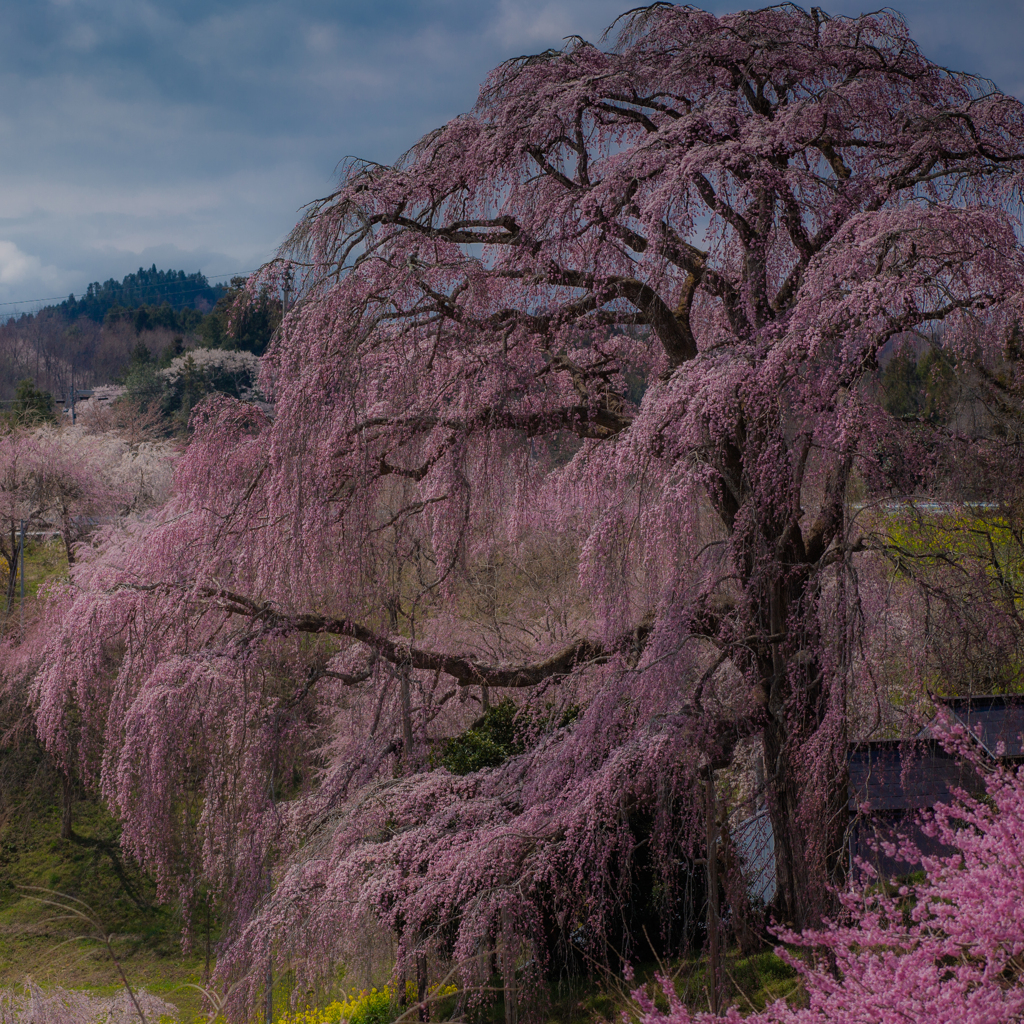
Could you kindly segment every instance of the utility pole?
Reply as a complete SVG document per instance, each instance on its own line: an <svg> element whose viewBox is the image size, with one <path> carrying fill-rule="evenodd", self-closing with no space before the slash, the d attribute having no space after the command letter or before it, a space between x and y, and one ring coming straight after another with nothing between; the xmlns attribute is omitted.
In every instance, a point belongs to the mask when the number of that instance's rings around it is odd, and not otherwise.
<svg viewBox="0 0 1024 1024"><path fill-rule="evenodd" d="M282 317L287 314L289 307L289 303L291 296L293 280L293 271L289 265L285 272L282 289Z"/></svg>

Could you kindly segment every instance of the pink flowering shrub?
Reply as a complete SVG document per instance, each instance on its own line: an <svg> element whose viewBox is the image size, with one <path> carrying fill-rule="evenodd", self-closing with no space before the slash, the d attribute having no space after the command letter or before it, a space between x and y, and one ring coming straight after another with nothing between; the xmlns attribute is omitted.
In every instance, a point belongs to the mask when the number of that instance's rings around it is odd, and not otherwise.
<svg viewBox="0 0 1024 1024"><path fill-rule="evenodd" d="M891 891L846 892L840 896L844 918L799 934L780 930L779 939L807 951L803 957L781 952L800 973L809 1005L796 1009L780 1001L745 1020L759 1024L916 1024L998 1024L1021 1021L1024 1010L1024 857L1024 771L999 768L987 774L985 797L974 799L963 795L956 805L937 807L925 831L957 850L948 856L924 858L925 882ZM637 991L641 1024L683 1024L742 1019L735 1006L721 1016L692 1012L679 1001L669 980L660 979L670 1004L667 1014L657 1010L648 994Z"/></svg>

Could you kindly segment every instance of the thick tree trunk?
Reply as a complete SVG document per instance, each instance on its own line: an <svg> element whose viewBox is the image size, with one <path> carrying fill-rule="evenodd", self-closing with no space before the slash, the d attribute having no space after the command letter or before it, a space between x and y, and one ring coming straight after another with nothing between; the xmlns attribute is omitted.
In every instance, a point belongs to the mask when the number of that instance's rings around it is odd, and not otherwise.
<svg viewBox="0 0 1024 1024"><path fill-rule="evenodd" d="M717 863L717 815L713 767L709 766L705 780L706 848L708 893L707 912L707 926L709 942L709 978L708 987L709 1007L711 1014L719 1014L719 997L721 989L720 974L720 952L719 948L720 930L718 896L719 881Z"/></svg>
<svg viewBox="0 0 1024 1024"><path fill-rule="evenodd" d="M833 905L831 887L842 881L843 854L847 820L847 780L845 766L845 722L837 724L840 735L824 737L815 735L824 724L820 694L801 694L793 706L784 705L771 714L763 733L767 799L774 837L777 891L774 903L777 915L798 929L816 926ZM808 762L809 745L816 738L813 764Z"/></svg>
<svg viewBox="0 0 1024 1024"><path fill-rule="evenodd" d="M806 891L811 882L813 870L805 855L804 827L800 819L800 795L787 754L788 737L784 725L773 720L764 730L765 760L770 767L768 771L769 809L772 823L775 855L776 883L775 909L781 918L799 929L815 916L812 908L813 900Z"/></svg>
<svg viewBox="0 0 1024 1024"><path fill-rule="evenodd" d="M844 708L837 713L831 688L836 682L827 678L816 654L821 641L807 575L799 574L773 586L762 628L767 635L780 638L759 662L769 717L763 731L766 796L774 837L776 868L775 913L797 929L816 926L833 905L832 886L839 882L847 821L846 726Z"/></svg>

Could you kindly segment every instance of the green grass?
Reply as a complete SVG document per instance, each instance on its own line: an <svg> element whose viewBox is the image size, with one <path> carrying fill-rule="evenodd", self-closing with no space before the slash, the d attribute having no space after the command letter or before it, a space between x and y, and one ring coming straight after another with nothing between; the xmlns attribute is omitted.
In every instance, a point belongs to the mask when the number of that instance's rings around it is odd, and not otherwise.
<svg viewBox="0 0 1024 1024"><path fill-rule="evenodd" d="M723 952L720 984L720 1004L723 1010L734 1003L741 1013L759 1012L779 998L798 1004L802 1002L803 994L795 970L769 948L751 956L745 956L735 947ZM707 1011L710 974L708 958L701 954L662 964L647 964L637 969L635 982L626 988L633 990L642 984L661 1011L668 1011L668 1000L654 976L659 972L671 979L677 996L695 1012ZM629 1012L633 1004L628 993L623 987L620 999L610 1005L604 999L593 1006L607 1021L620 1020L622 1011Z"/></svg>
<svg viewBox="0 0 1024 1024"><path fill-rule="evenodd" d="M27 540L25 550L25 574L26 596L37 597L41 585L54 579L67 577L68 565L65 549L62 540L55 539L41 543Z"/></svg>
<svg viewBox="0 0 1024 1024"><path fill-rule="evenodd" d="M24 558L26 599L35 599L42 585L52 580L67 577L68 565L65 549L62 541L58 538L46 540L27 538ZM3 563L3 570L0 576L0 592L6 594L8 577L5 563ZM12 613L17 610L20 600L20 577L16 582L16 586L12 608Z"/></svg>
<svg viewBox="0 0 1024 1024"><path fill-rule="evenodd" d="M37 887L71 896L86 904L112 939L111 943L133 986L144 988L179 1007L182 1021L205 1020L202 995L185 984L202 984L206 962L201 955L182 955L179 938L180 922L166 909L156 905L154 882L127 858L119 855L120 873L108 850L118 851L118 824L99 805L84 799L73 804L73 830L81 841L61 840L56 778L39 755L41 762L19 805L8 805L0 831L0 987L17 987L29 977L44 988L81 989L97 995L113 994L121 985L119 973L104 944L86 936L92 930L82 921L67 918L57 908L38 901L48 895L27 887Z"/></svg>
<svg viewBox="0 0 1024 1024"><path fill-rule="evenodd" d="M582 977L524 990L540 1000L528 1011L522 1006L519 1015L553 1024L621 1024L624 1013L629 1020L636 1020L636 1006L631 993L642 987L661 1011L668 1011L669 1002L655 976L660 974L670 979L679 997L694 1012L708 1011L708 963L705 955L693 955L661 963L649 962L636 967L634 980L629 982L609 974L605 977ZM805 1006L805 996L795 970L768 948L752 956L743 956L736 947L724 953L721 987L722 1012L730 1005L736 1005L742 1015L761 1010L776 1000L784 999L796 1006ZM504 1024L504 1011L500 976L490 979L496 999L466 1016L477 1024Z"/></svg>

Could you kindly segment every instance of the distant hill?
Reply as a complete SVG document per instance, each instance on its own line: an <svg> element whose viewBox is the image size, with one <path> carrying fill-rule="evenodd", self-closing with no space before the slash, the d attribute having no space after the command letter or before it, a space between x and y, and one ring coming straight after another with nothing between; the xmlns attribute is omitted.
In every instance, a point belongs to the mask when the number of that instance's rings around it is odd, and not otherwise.
<svg viewBox="0 0 1024 1024"><path fill-rule="evenodd" d="M144 306L157 307L168 305L174 310L193 309L203 313L209 312L225 292L225 287L211 285L202 273L187 274L180 270L158 270L155 264L149 269L142 268L118 281L110 279L103 283L95 282L89 285L84 295L77 299L73 294L65 301L52 308L71 320L85 317L101 324L111 309L137 309Z"/></svg>
<svg viewBox="0 0 1024 1024"><path fill-rule="evenodd" d="M263 289L250 296L243 276L234 277L225 285L211 285L203 273L157 269L155 264L117 280L90 283L84 295L0 322L0 416L18 401L19 388L30 385L36 391L58 397L67 395L71 389L88 389L111 383L131 384L129 391L153 394L133 378L151 377L188 349L221 349L262 355L280 323L283 311L282 295ZM199 398L190 391L192 405ZM186 419L191 403L182 415ZM216 383L206 382L216 391Z"/></svg>

